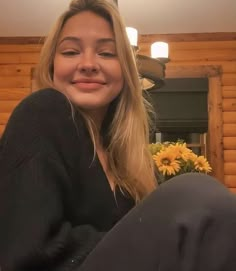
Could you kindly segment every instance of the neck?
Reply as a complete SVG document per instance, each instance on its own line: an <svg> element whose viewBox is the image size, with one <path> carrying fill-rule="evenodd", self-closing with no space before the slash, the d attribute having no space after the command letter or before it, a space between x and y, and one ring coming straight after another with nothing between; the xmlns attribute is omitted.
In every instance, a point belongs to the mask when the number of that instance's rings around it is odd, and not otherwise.
<svg viewBox="0 0 236 271"><path fill-rule="evenodd" d="M104 119L105 115L107 111L107 108L103 108L105 109L93 110L89 111L88 114L89 116L92 120L98 132L100 131L102 123Z"/></svg>

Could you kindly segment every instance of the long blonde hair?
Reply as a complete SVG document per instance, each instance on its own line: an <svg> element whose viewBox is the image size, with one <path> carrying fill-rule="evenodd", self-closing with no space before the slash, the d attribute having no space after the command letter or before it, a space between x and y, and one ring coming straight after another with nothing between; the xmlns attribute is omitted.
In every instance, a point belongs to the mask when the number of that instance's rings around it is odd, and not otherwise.
<svg viewBox="0 0 236 271"><path fill-rule="evenodd" d="M60 34L66 21L71 17L83 11L89 10L99 15L107 20L110 24L113 30L115 36L117 52L124 78L124 86L118 98L112 103L113 109L108 111L109 124L107 125L105 134L101 131L106 138L105 149L108 154L108 161L110 169L115 177L116 183L123 191L126 191L138 202L155 189L156 185L154 174L153 161L148 149L149 135L149 120L147 108L150 105L144 100L138 74L135 57L127 37L124 24L116 5L106 0L73 0L70 5L68 10L62 14L49 34L42 49L40 61L36 73L36 80L39 88L53 87L53 64L57 45ZM83 115L88 126L92 139L94 138L94 125L84 112Z"/></svg>

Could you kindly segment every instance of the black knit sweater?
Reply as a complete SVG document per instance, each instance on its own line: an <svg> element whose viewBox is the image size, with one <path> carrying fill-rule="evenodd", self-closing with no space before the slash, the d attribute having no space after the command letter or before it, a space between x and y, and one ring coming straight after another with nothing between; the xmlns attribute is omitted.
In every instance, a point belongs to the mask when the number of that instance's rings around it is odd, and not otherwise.
<svg viewBox="0 0 236 271"><path fill-rule="evenodd" d="M93 158L93 146L87 130L82 118L77 111L72 118L71 107L64 95L54 89L45 89L34 93L22 101L16 108L11 116L5 131L0 141L0 263L1 271L56 270L70 270L75 266L80 265L85 258L107 231L109 231L118 220L133 207L134 203L132 199L126 197L117 190L115 198L110 188L107 178L97 157Z"/></svg>

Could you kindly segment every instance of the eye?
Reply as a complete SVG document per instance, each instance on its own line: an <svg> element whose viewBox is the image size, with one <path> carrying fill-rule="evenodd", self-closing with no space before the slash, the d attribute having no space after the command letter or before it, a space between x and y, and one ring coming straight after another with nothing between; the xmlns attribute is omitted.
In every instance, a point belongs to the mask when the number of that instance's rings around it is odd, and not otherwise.
<svg viewBox="0 0 236 271"><path fill-rule="evenodd" d="M98 54L103 57L115 57L116 55L116 54L112 52L105 51L103 52L99 52Z"/></svg>
<svg viewBox="0 0 236 271"><path fill-rule="evenodd" d="M68 50L66 51L62 51L61 54L65 56L72 56L80 54L80 53L81 52L72 50Z"/></svg>

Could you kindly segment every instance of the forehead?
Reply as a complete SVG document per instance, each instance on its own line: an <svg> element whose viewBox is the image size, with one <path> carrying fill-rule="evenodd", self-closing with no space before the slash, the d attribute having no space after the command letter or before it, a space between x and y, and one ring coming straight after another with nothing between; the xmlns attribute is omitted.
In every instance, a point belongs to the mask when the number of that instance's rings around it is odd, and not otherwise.
<svg viewBox="0 0 236 271"><path fill-rule="evenodd" d="M67 20L63 27L61 31L60 38L61 39L68 35L73 36L83 37L84 36L96 36L100 37L102 36L108 38L114 38L114 34L111 25L106 19L95 13L90 11L83 11L73 16Z"/></svg>

